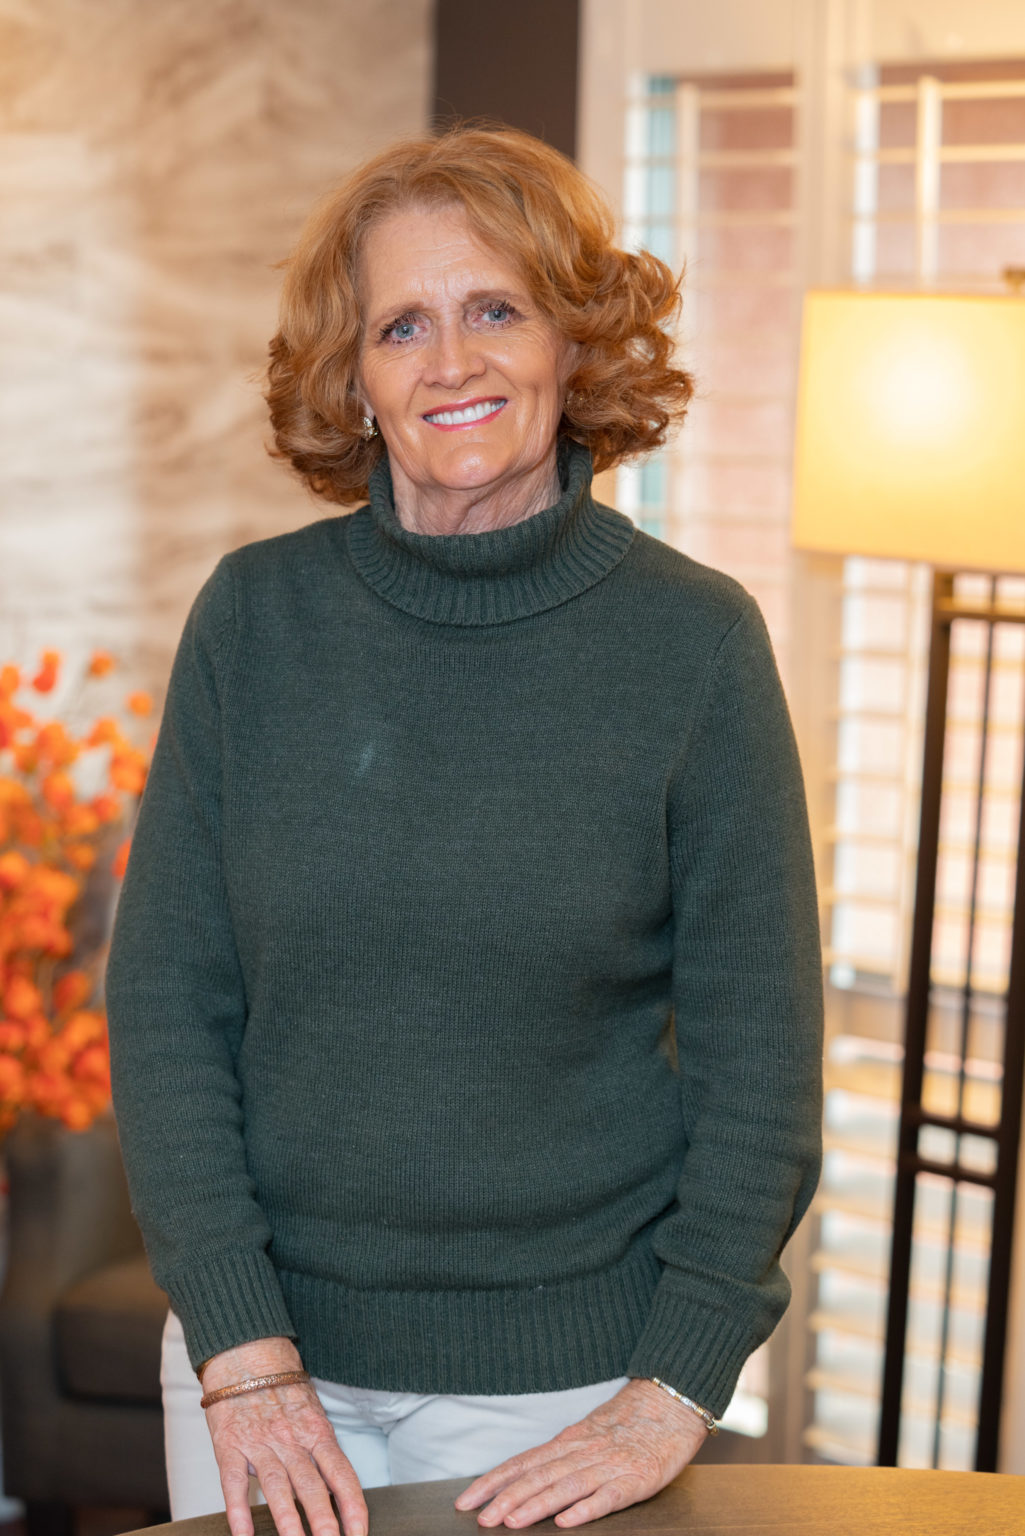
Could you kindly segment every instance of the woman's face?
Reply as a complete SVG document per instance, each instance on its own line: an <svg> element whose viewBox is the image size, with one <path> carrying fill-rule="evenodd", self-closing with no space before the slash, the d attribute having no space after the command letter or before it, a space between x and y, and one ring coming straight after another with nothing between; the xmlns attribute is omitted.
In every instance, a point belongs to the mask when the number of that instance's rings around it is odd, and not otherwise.
<svg viewBox="0 0 1025 1536"><path fill-rule="evenodd" d="M367 413L375 416L388 450L397 502L420 504L477 503L497 492L515 506L548 489L554 474L556 435L575 349L555 332L534 303L519 272L499 254L480 244L459 207L396 212L370 228L362 254L360 291L365 331L360 372Z"/></svg>

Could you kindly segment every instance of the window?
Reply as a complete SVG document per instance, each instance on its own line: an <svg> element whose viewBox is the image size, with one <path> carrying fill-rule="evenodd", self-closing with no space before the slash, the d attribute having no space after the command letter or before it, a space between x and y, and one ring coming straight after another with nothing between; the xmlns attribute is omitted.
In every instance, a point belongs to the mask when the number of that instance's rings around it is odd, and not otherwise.
<svg viewBox="0 0 1025 1536"><path fill-rule="evenodd" d="M618 502L642 527L743 581L763 607L787 680L791 568L789 534L792 409L800 300L798 114L804 102L791 74L644 78L634 81L627 117L623 239L686 269L681 346L699 384L688 427L674 446L619 475ZM874 1460L885 1321L893 1172L902 1058L902 1011L914 890L930 589L927 569L853 558L845 562L837 653L829 872L823 891L828 962L826 1160L813 1231L817 1302L811 1309L804 1454L842 1463ZM1025 60L872 68L842 86L850 126L847 242L850 282L880 288L939 287L999 292L1004 266L1025 266ZM947 785L949 810L941 851L936 1000L927 1066L928 1090L935 1104L969 1102L980 1119L992 1121L999 1084L993 1005L1006 982L1025 683L1025 630L1010 624L1000 636L988 700L982 700L980 632L960 621L955 627ZM989 1246L989 1193L982 1189L954 1196L949 1180L934 1179L916 1227L903 1465L970 1466ZM958 1041L959 990L966 975L967 861L984 702L995 727L985 770L983 857L971 1016L965 1052ZM742 1382L737 1407L757 1434L766 1423L767 1367L763 1350ZM1025 605L1025 583L1001 579L1001 600ZM961 577L956 592L968 598L978 578Z"/></svg>
<svg viewBox="0 0 1025 1536"><path fill-rule="evenodd" d="M810 1323L816 1336L808 1446L831 1461L872 1462L875 1452L885 1324L893 1170L901 1064L899 1008L867 1009L865 998L898 999L906 983L914 883L931 575L926 568L850 559L845 564L837 716L836 793L832 882L827 890L829 971L835 997L827 1061L826 1166L819 1201L819 1303ZM852 281L876 288L1001 292L1003 267L1025 263L1025 60L988 65L881 69L853 95ZM961 621L954 625L937 921L933 952L935 990L926 1067L928 1100L954 1114L960 1094L984 1124L995 1121L1000 1077L997 1003L1006 986L1016 851L1025 654L1021 625L999 629L992 684L983 698L983 626ZM900 1462L965 1470L972 1466L993 1199L984 1188L956 1193L950 1180L930 1178L916 1218ZM968 884L979 773L984 778L981 881L974 893ZM1001 577L998 596L1012 607L1025 601L1023 582ZM969 601L986 578L958 577L955 595ZM967 951L972 903L977 915L973 952ZM963 1052L959 1026L971 981ZM980 762L986 713L990 724L985 763ZM937 1132L937 1161L952 1152Z"/></svg>
<svg viewBox="0 0 1025 1536"><path fill-rule="evenodd" d="M698 369L696 394L682 438L645 462L619 470L616 503L645 530L739 579L758 598L781 656L785 649L788 617L790 452L795 356L793 337L799 302L794 253L795 90L790 74L681 80L647 76L636 80L628 112L623 239L628 248L647 248L677 270L686 266L681 346L687 365ZM764 1437L768 1425L769 1351L761 1349L748 1364L724 1422L727 1427L755 1437Z"/></svg>
<svg viewBox="0 0 1025 1536"><path fill-rule="evenodd" d="M617 502L641 527L739 579L759 600L782 663L786 658L788 626L789 514L792 399L796 364L794 340L800 300L794 249L795 88L790 74L677 80L645 76L636 81L628 110L623 239L628 248L647 247L678 270L686 266L680 351L696 373L696 393L682 437L646 463L619 471Z"/></svg>

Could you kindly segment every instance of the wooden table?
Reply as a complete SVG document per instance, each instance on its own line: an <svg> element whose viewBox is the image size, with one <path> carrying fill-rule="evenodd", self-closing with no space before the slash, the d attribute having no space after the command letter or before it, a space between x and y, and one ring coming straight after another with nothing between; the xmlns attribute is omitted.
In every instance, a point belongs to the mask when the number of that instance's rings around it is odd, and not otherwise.
<svg viewBox="0 0 1025 1536"><path fill-rule="evenodd" d="M691 1467L655 1498L598 1522L591 1529L603 1536L658 1536L669 1531L694 1536L928 1536L1025 1536L1025 1477L971 1473L826 1467L745 1465L697 1467ZM369 1490L370 1536L474 1536L478 1529L474 1515L455 1512L452 1501L469 1480L462 1479ZM229 1536L225 1516L213 1515L150 1528L161 1536ZM254 1511L256 1536L274 1536L274 1526L264 1505ZM529 1529L549 1536L560 1529L548 1520Z"/></svg>

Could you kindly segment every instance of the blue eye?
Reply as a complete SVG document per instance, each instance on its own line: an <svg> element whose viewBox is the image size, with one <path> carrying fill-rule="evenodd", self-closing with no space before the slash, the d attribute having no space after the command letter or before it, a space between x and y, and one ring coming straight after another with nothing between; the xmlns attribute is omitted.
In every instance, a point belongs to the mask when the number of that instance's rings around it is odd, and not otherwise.
<svg viewBox="0 0 1025 1536"><path fill-rule="evenodd" d="M504 303L497 303L488 307L484 312L484 318L491 324L505 324L513 313L511 305Z"/></svg>
<svg viewBox="0 0 1025 1536"><path fill-rule="evenodd" d="M417 336L418 317L411 315L405 315L398 318L382 327L379 333L379 341L409 342Z"/></svg>

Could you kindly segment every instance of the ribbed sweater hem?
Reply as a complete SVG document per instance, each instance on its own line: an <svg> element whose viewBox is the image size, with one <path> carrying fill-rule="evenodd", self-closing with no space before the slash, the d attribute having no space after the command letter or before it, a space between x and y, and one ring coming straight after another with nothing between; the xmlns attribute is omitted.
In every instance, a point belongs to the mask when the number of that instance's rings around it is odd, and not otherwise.
<svg viewBox="0 0 1025 1536"><path fill-rule="evenodd" d="M193 1366L225 1349L260 1338L296 1336L277 1275L267 1254L241 1251L226 1258L199 1259L172 1276L157 1275L183 1323L190 1360Z"/></svg>
<svg viewBox="0 0 1025 1536"><path fill-rule="evenodd" d="M644 1328L625 1368L626 1374L639 1377L658 1377L710 1410L717 1417L724 1413L733 1395L744 1363L770 1330L775 1318L755 1320L741 1309L703 1304L666 1274L653 1300Z"/></svg>
<svg viewBox="0 0 1025 1536"><path fill-rule="evenodd" d="M295 1323L304 1363L314 1376L351 1386L390 1391L468 1395L502 1395L564 1390L626 1375L628 1360L646 1325L661 1270L659 1260L644 1248L632 1251L613 1268L549 1285L471 1290L355 1290L305 1274L279 1270L283 1292Z"/></svg>

